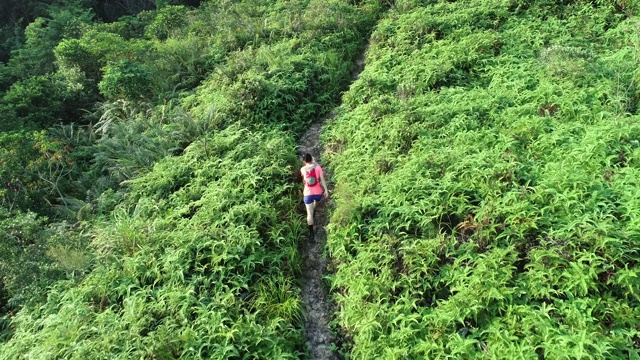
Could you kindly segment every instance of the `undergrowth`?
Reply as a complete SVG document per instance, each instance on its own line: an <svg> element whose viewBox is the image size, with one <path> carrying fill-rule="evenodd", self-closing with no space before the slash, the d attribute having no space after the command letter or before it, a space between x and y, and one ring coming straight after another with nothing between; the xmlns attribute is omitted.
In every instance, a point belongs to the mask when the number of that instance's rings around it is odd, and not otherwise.
<svg viewBox="0 0 640 360"><path fill-rule="evenodd" d="M231 358L294 359L308 357L303 336L303 310L298 283L302 264L297 242L302 238L303 220L297 210L301 190L293 168L298 165L294 143L304 127L333 107L349 79L353 63L381 9L374 1L354 5L339 1L210 1L195 9L169 7L143 14L147 22L141 38L116 35L117 24L98 24L77 38L63 40L57 49L61 70L91 78L106 98L90 116L93 125L81 131L69 125L58 131L83 138L54 158L73 155L86 161L89 186L86 199L66 197L62 211L78 220L72 231L90 238L88 274L62 281L48 280L49 289L39 289L47 300L21 303L21 308L0 318L1 340L0 359L186 359L190 358L223 359Z"/></svg>
<svg viewBox="0 0 640 360"><path fill-rule="evenodd" d="M336 274L330 280L339 310L335 324L344 332L343 353L353 359L636 359L639 348L640 297L638 234L638 187L640 144L638 105L638 8L629 2L470 0L465 1L399 2L375 28L363 73L344 98L344 103L325 133L326 155L334 174L336 208L331 219L328 244Z"/></svg>

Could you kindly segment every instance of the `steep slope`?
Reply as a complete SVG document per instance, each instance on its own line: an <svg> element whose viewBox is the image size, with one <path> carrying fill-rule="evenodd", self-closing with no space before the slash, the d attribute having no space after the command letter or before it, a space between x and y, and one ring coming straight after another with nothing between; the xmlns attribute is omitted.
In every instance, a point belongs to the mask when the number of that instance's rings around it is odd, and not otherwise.
<svg viewBox="0 0 640 360"><path fill-rule="evenodd" d="M640 312L639 249L640 217L637 188L640 171L640 125L638 111L640 73L638 3L625 1L584 1L568 2L489 0L398 2L373 33L365 71L344 97L344 104L325 132L325 163L328 159L336 187L334 194L335 206L328 229L328 247L337 269L331 285L339 308L338 322L349 342L344 350L357 359L560 359L617 359L638 357Z"/></svg>
<svg viewBox="0 0 640 360"><path fill-rule="evenodd" d="M24 307L11 321L13 335L0 349L0 358L15 359L248 358L275 359L298 359L308 354L303 335L303 309L297 281L301 274L302 259L297 247L304 221L297 211L300 186L291 175L297 163L295 141L307 125L335 106L341 91L349 82L353 63L381 9L377 2L362 2L354 6L341 1L246 1L240 2L210 2L200 7L182 31L172 30L165 44L178 47L198 33L213 68L197 88L157 105L120 100L106 104L106 114L96 126L100 142L96 159L104 171L125 178L118 189L104 191L96 205L104 215L89 219L85 225L93 240L91 249L95 254L95 268L80 281L57 282L44 304ZM124 61L113 65L145 74L142 65ZM151 160L130 173L127 167L144 157Z"/></svg>

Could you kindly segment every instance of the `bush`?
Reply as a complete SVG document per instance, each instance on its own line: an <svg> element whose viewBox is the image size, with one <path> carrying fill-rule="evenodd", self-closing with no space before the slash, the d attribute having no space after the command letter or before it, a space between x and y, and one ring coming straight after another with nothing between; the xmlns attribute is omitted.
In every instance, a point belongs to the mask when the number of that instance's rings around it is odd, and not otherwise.
<svg viewBox="0 0 640 360"><path fill-rule="evenodd" d="M185 6L165 6L158 10L153 21L145 28L145 35L148 37L163 40L169 36L171 31L182 28L187 22L187 10Z"/></svg>
<svg viewBox="0 0 640 360"><path fill-rule="evenodd" d="M126 100L143 100L151 96L149 83L150 79L150 72L144 66L134 63L127 59L123 59L106 67L104 71L104 75L98 86L102 94L109 100L125 99Z"/></svg>
<svg viewBox="0 0 640 360"><path fill-rule="evenodd" d="M52 231L46 227L47 219L37 216L33 213L26 213L18 212L10 213L3 211L0 218L0 227L1 231L0 240L3 250L0 256L0 270L2 274L0 282L7 293L8 300L7 304L9 309L17 310L20 306L42 302L45 298L46 289L57 280L64 278L65 273L48 254L50 249L49 245ZM70 262L69 267L75 267Z"/></svg>
<svg viewBox="0 0 640 360"><path fill-rule="evenodd" d="M92 95L85 92L85 80L75 74L68 73L64 76L60 74L33 77L13 84L0 100L0 108L6 116L0 126L0 130L7 131L12 131L24 129L43 129L50 126L78 121L83 113L83 108L89 106Z"/></svg>

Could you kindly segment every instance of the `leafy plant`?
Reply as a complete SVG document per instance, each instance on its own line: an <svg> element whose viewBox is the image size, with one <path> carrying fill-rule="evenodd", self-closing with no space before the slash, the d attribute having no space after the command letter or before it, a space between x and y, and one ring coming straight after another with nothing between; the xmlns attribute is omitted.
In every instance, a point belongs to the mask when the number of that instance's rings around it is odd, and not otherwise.
<svg viewBox="0 0 640 360"><path fill-rule="evenodd" d="M397 3L373 31L365 70L344 97L343 106L324 134L328 157L334 176L336 209L332 217L328 245L337 268L331 284L339 311L335 321L347 339L342 350L354 358L500 358L622 358L638 356L634 323L637 319L636 278L632 275L638 248L631 240L635 230L635 182L638 129L631 45L634 41L627 16L620 13L621 4L580 2L570 4L510 1L439 1L420 4Z"/></svg>
<svg viewBox="0 0 640 360"><path fill-rule="evenodd" d="M98 103L96 110L84 116L89 125L72 136L71 128L52 133L64 139L57 148L55 140L40 134L39 141L49 141L38 149L55 154L67 144L76 145L59 157L72 156L83 163L68 183L89 184L82 197L61 190L70 209L75 209L79 234L64 226L51 226L70 236L67 242L58 236L45 252L66 280L55 282L46 293L47 301L23 307L11 320L12 333L0 350L0 357L15 358L263 358L296 359L306 356L302 325L303 310L297 283L302 264L298 243L303 234L301 215L296 211L300 188L291 174L298 161L295 152L295 137L315 118L332 108L348 80L351 61L363 43L379 7L364 2L361 6L342 2L208 2L195 10L186 11L189 22L159 18L158 38L128 38L118 25L95 24L78 38L63 40L57 47L58 71L70 85L84 80L87 87L101 85L108 101ZM72 243L85 239L83 235L91 238L88 253ZM149 20L154 13L140 13L140 20ZM178 9L182 17L184 8L166 8L167 15ZM303 42L297 29L305 29ZM138 95L149 92L141 102Z"/></svg>

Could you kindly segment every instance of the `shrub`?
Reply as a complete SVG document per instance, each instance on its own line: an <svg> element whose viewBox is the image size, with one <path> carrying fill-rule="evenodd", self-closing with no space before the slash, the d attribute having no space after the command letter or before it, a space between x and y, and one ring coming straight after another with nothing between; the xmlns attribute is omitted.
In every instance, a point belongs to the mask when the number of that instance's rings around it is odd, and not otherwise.
<svg viewBox="0 0 640 360"><path fill-rule="evenodd" d="M101 92L107 99L112 100L122 99L129 100L137 100L144 99L150 96L150 88L149 84L150 78L150 73L144 66L134 63L127 59L123 59L115 63L108 65L104 71L104 75L98 86Z"/></svg>

